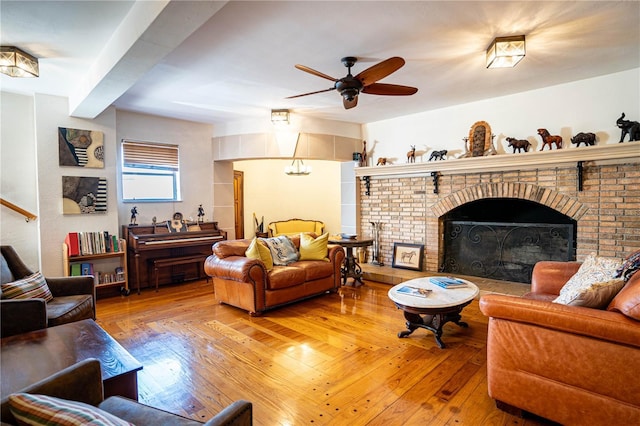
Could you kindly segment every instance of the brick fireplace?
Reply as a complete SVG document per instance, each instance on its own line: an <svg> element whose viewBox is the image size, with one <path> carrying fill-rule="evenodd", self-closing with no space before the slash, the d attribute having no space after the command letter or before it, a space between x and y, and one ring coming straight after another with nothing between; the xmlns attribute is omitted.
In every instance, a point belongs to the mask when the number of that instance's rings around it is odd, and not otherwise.
<svg viewBox="0 0 640 426"><path fill-rule="evenodd" d="M454 159L438 162L355 168L356 177L360 178L359 193L356 198L359 202L359 227L361 235L372 236L371 222L380 222L380 252L385 265L391 266L394 242L425 244L423 270L439 271L443 263L443 217L451 211L473 201L495 198L527 200L551 208L576 222L575 254L578 261L593 251L604 256L623 257L640 247L640 143L632 143L511 155L506 154L489 157ZM438 193L434 192L436 179Z"/></svg>

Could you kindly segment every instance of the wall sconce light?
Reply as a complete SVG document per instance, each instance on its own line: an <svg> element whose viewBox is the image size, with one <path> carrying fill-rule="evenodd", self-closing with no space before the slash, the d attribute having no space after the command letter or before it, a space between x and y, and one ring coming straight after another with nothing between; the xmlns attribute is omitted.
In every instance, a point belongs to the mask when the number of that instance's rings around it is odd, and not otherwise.
<svg viewBox="0 0 640 426"><path fill-rule="evenodd" d="M497 68L514 67L525 55L525 35L517 35L519 36L501 37L496 37L487 50L486 55L486 68Z"/></svg>
<svg viewBox="0 0 640 426"><path fill-rule="evenodd" d="M38 59L16 47L10 46L0 46L0 72L13 77L39 77L39 72Z"/></svg>
<svg viewBox="0 0 640 426"><path fill-rule="evenodd" d="M288 109L277 109L275 110L271 110L271 119L272 123L276 124L277 123L284 123L289 124L290 118L290 113Z"/></svg>

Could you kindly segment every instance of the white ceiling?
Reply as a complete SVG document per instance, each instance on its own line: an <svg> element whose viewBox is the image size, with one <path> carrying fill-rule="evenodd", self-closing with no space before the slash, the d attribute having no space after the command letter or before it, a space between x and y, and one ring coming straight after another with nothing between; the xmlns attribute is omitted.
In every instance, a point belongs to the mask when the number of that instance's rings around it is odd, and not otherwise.
<svg viewBox="0 0 640 426"><path fill-rule="evenodd" d="M70 97L70 115L94 117L112 104L121 109L214 124L269 116L270 109L286 108L304 116L358 123L365 123L544 87L640 67L640 2L636 1L412 1L319 1L232 1L228 2L178 1L0 1L1 45L16 45L40 58L40 79L18 79L0 75L1 90L26 94L39 93ZM395 55L405 58L406 65L380 82L418 87L418 93L405 98L361 94L357 108L345 110L338 92L334 91L289 100L285 97L332 87L332 82L293 68L299 63L339 79L348 71L339 60L346 55L360 58L352 70L354 75L372 65ZM526 57L513 69L485 69L485 50L495 36L526 34Z"/></svg>

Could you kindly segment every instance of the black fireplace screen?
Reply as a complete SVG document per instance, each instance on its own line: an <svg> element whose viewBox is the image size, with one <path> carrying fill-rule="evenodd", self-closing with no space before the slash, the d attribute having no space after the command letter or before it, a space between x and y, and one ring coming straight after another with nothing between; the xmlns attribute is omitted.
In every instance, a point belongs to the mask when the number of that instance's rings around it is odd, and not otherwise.
<svg viewBox="0 0 640 426"><path fill-rule="evenodd" d="M570 261L575 259L574 246L574 224L517 223L464 221L456 220L444 220L444 251L441 271L517 282L530 283L533 266L540 260L549 260Z"/></svg>

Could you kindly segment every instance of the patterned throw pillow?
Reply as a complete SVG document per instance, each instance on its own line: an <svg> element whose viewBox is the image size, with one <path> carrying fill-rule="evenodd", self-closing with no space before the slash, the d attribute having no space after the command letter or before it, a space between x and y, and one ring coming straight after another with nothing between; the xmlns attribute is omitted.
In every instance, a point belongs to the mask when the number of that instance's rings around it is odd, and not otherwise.
<svg viewBox="0 0 640 426"><path fill-rule="evenodd" d="M260 241L256 238L254 238L244 254L248 258L258 259L263 262L267 271L273 270L273 261L270 249Z"/></svg>
<svg viewBox="0 0 640 426"><path fill-rule="evenodd" d="M623 278L625 282L629 280L640 268L640 249L627 257L622 265L616 272L615 276Z"/></svg>
<svg viewBox="0 0 640 426"><path fill-rule="evenodd" d="M566 292L557 297L553 302L567 305L588 307L598 309L603 309L607 307L611 301L623 287L625 283L621 278L615 278L604 282L599 282L593 283L583 288L576 288L571 291Z"/></svg>
<svg viewBox="0 0 640 426"><path fill-rule="evenodd" d="M288 236L279 236L278 237L266 238L261 238L270 249L273 260L273 264L276 265L284 266L296 261L299 259L299 254L296 247Z"/></svg>
<svg viewBox="0 0 640 426"><path fill-rule="evenodd" d="M315 239L310 235L306 233L300 233L300 260L324 260L328 261L327 254L328 256L328 233L323 234Z"/></svg>
<svg viewBox="0 0 640 426"><path fill-rule="evenodd" d="M565 284L560 291L560 295L553 301L556 303L569 304L575 300L579 300L583 292L598 283L604 283L613 279L617 270L622 263L621 259L597 256L593 252L585 260L576 273Z"/></svg>
<svg viewBox="0 0 640 426"><path fill-rule="evenodd" d="M9 395L9 404L11 412L21 425L31 425L36 426L40 425L73 426L87 425L104 426L132 426L132 424L121 419L96 407L83 403L61 399L43 395L34 395L23 393Z"/></svg>
<svg viewBox="0 0 640 426"><path fill-rule="evenodd" d="M26 299L41 298L48 302L49 301L53 300L53 296L49 288L45 279L40 272L37 272L25 278L9 283L1 284L3 299Z"/></svg>

